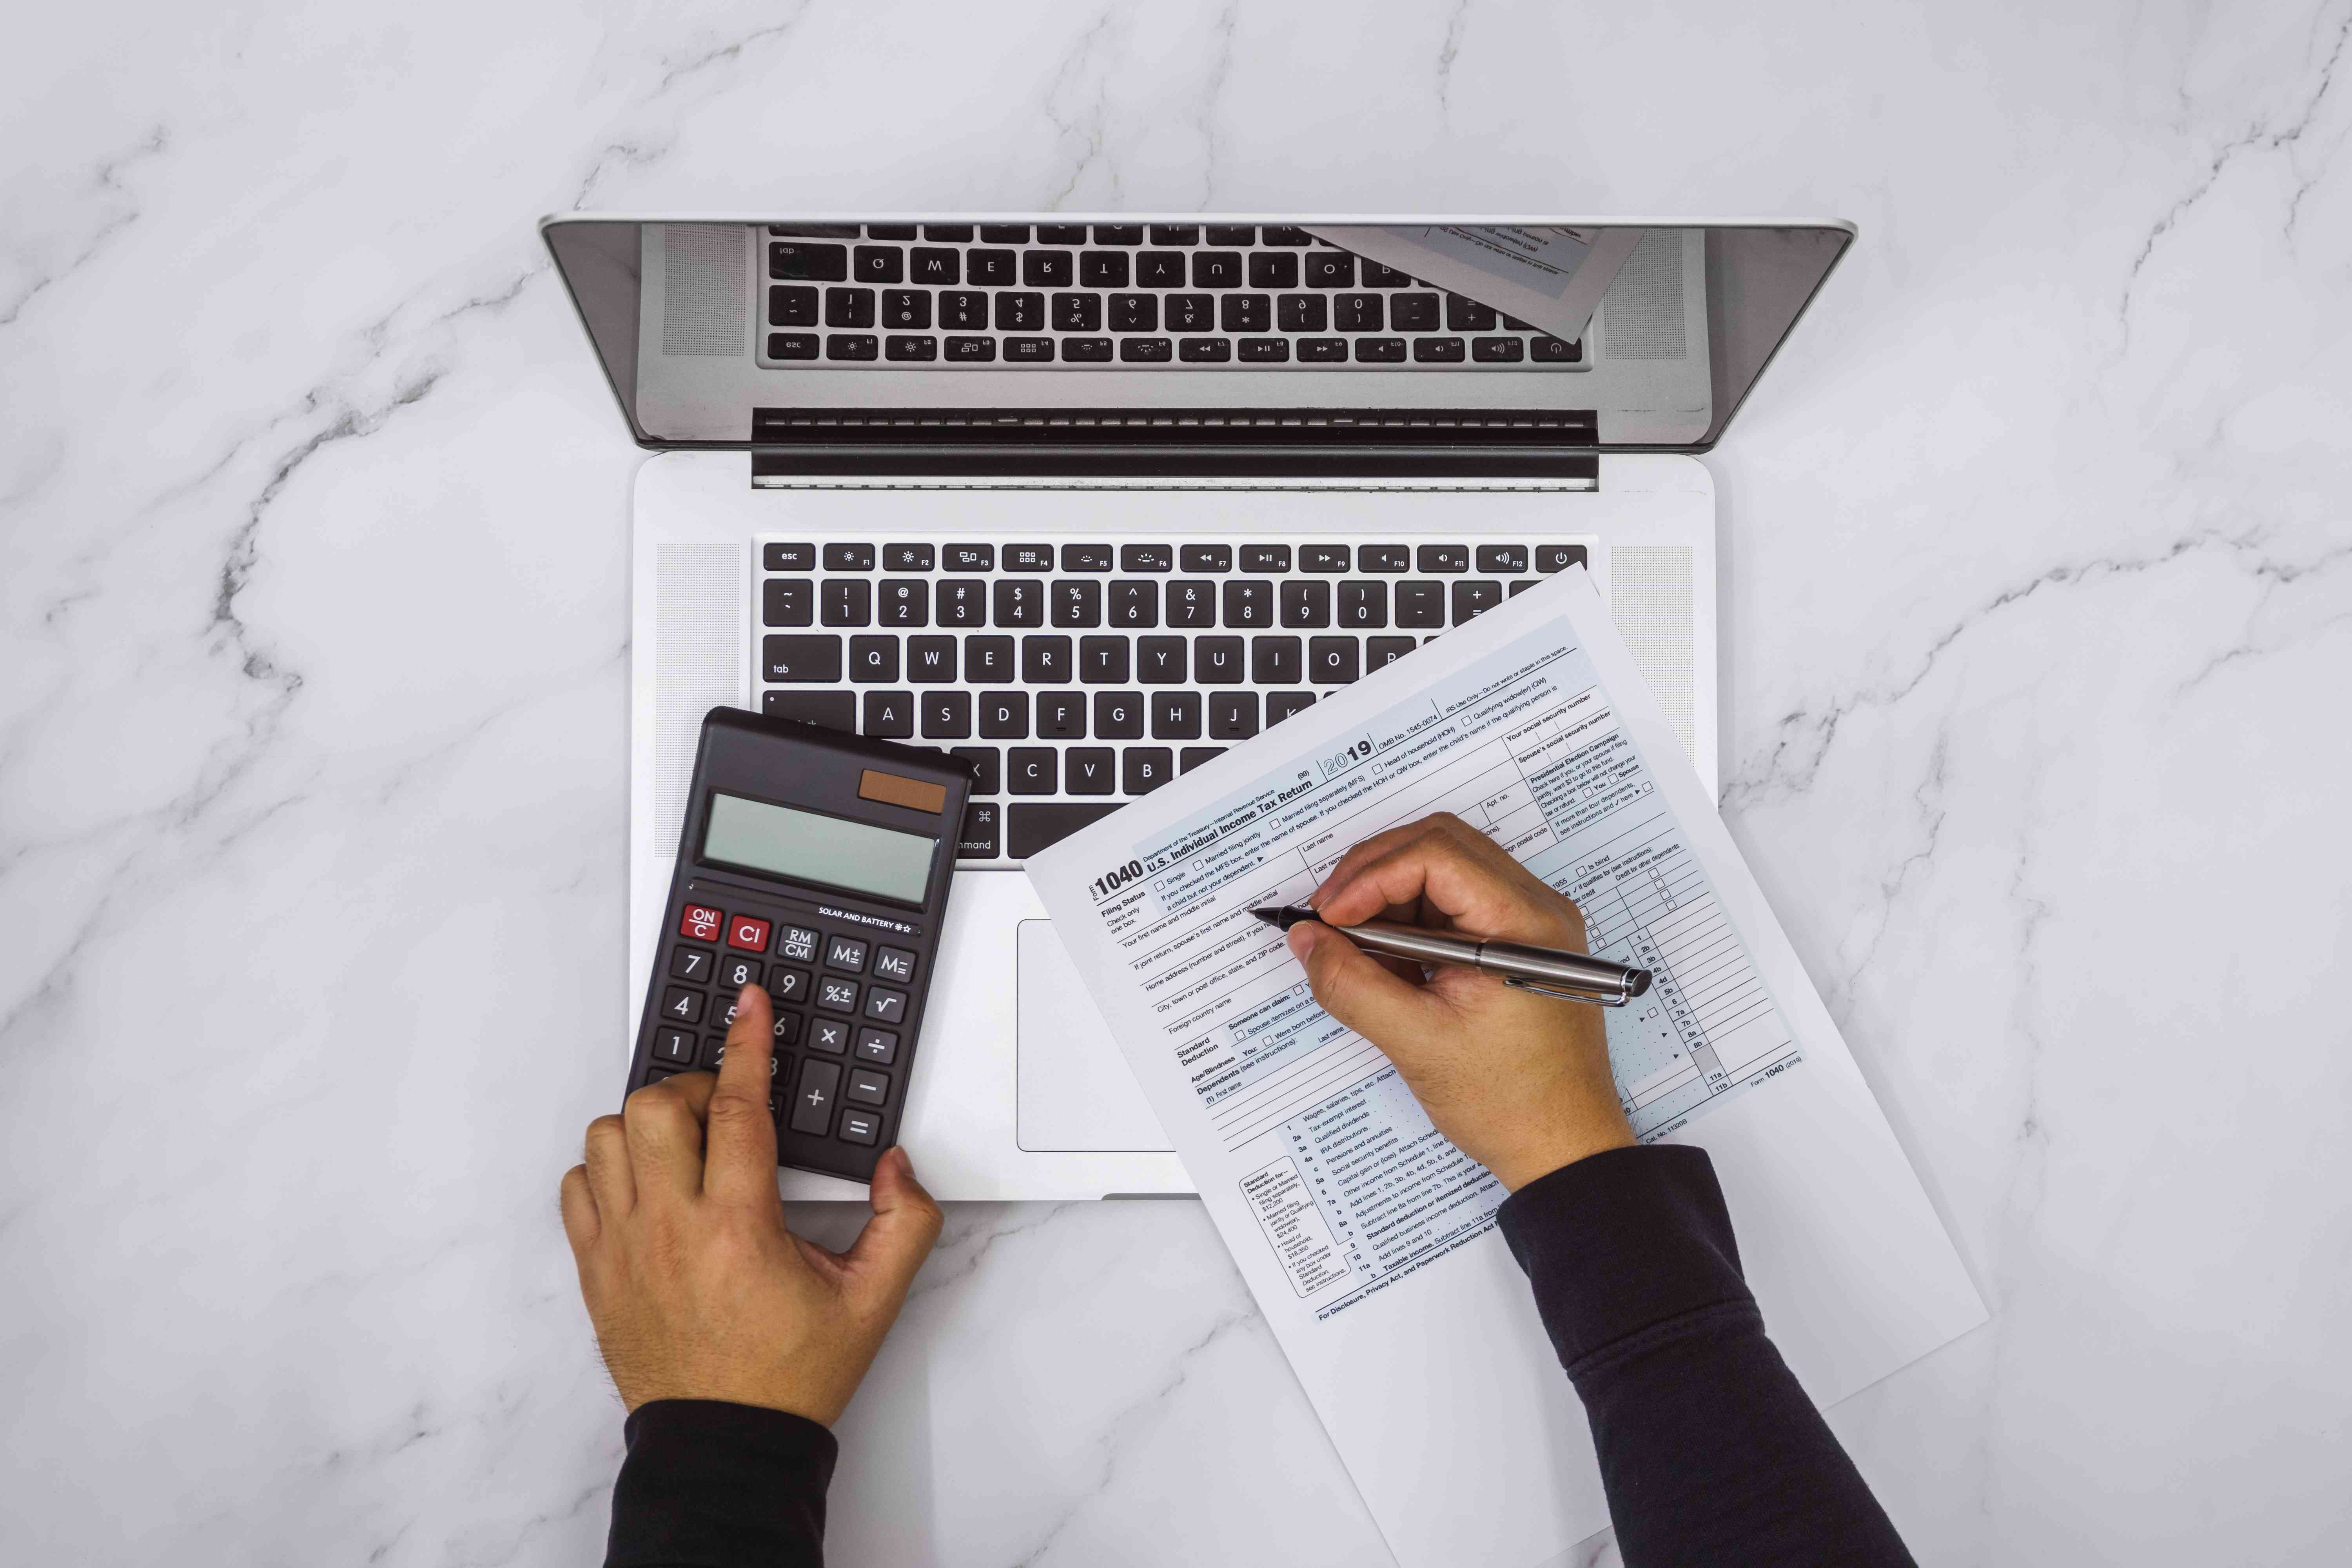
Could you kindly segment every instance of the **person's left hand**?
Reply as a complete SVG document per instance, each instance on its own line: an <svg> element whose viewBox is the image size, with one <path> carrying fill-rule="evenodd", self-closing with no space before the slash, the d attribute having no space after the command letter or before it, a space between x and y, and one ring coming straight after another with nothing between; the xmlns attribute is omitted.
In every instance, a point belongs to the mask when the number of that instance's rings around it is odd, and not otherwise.
<svg viewBox="0 0 2352 1568"><path fill-rule="evenodd" d="M670 1397L717 1400L778 1409L831 1426L856 1391L940 1230L941 1212L916 1180L903 1149L885 1152L871 1181L872 1217L848 1253L836 1254L788 1231L776 1184L776 1137L770 1110L772 1012L765 990L743 987L720 1072L677 1076L630 1094L621 1115L598 1118L586 1131L586 1163L567 1173L560 1188L562 1219L605 1363L627 1409Z"/></svg>

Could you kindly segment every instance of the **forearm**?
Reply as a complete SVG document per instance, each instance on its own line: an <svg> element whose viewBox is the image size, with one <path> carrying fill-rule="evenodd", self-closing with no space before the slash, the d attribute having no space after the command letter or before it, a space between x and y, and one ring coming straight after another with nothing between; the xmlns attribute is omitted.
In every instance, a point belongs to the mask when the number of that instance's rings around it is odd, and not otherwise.
<svg viewBox="0 0 2352 1568"><path fill-rule="evenodd" d="M630 1415L625 1428L628 1450L614 1487L606 1568L822 1568L826 1491L838 1452L835 1438L824 1427L803 1417L753 1406L703 1400L661 1400L646 1403Z"/></svg>
<svg viewBox="0 0 2352 1568"><path fill-rule="evenodd" d="M1621 1551L1631 1568L1687 1563L1907 1564L1912 1560L1886 1516L1770 1342L1740 1272L1732 1228L1706 1155L1697 1149L1664 1146L1616 1150L1580 1161L1521 1188L1499 1215L1504 1234L1530 1279L1547 1329L1588 1413Z"/></svg>

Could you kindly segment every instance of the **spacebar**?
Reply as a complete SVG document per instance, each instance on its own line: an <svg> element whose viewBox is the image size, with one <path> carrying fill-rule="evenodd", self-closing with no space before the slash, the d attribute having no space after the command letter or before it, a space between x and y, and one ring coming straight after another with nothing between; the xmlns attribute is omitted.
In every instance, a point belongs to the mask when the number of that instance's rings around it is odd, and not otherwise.
<svg viewBox="0 0 2352 1568"><path fill-rule="evenodd" d="M1013 804L1009 809L1008 845L1011 857L1020 859L1038 853L1119 807L1115 804Z"/></svg>

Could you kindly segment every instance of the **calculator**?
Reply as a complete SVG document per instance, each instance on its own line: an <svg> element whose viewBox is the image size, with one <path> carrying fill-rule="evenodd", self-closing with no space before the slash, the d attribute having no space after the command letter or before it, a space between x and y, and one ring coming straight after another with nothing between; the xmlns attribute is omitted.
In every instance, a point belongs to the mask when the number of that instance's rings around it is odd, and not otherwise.
<svg viewBox="0 0 2352 1568"><path fill-rule="evenodd" d="M741 986L762 984L774 1005L774 1060L771 1099L782 1165L867 1182L881 1152L895 1142L916 1053L971 777L968 763L943 752L880 742L728 708L705 715L662 931L627 1085L629 1091L682 1071L718 1069Z"/></svg>

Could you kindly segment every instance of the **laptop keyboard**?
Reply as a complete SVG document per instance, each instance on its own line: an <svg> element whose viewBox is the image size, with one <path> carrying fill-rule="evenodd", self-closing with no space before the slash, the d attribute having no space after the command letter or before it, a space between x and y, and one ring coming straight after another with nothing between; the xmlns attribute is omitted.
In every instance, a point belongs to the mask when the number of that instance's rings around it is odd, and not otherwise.
<svg viewBox="0 0 2352 1568"><path fill-rule="evenodd" d="M1278 544L1208 537L1140 541L762 540L759 546L757 673L764 712L871 736L939 745L968 759L976 780L959 845L965 866L1010 866L1209 759L1587 556L1586 545L1526 537L1472 540L1381 536Z"/></svg>
<svg viewBox="0 0 2352 1568"><path fill-rule="evenodd" d="M766 285L761 363L825 368L1087 364L1121 367L1307 369L1330 366L1507 371L1585 368L1583 343L1544 335L1526 323L1283 226L929 225L769 225L762 238Z"/></svg>

